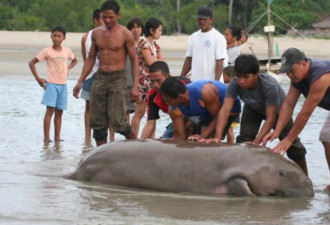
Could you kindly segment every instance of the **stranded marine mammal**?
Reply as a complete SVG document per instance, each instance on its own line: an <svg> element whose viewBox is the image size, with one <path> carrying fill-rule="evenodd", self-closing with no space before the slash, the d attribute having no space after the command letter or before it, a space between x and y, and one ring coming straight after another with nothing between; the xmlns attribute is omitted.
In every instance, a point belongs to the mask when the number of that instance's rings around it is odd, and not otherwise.
<svg viewBox="0 0 330 225"><path fill-rule="evenodd" d="M313 196L314 192L311 181L296 164L274 153L267 148L249 145L205 144L185 141L127 140L103 145L90 152L82 159L77 168L69 177L76 180L93 181L115 185L171 192L187 192L201 194L224 194L242 196L252 195L265 196L269 195L280 196Z"/></svg>

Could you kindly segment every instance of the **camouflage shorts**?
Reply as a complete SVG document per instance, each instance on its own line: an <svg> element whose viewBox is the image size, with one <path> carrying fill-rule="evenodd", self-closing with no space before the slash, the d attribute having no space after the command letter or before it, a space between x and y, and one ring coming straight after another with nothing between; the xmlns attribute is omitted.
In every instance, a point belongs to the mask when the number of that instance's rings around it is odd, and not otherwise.
<svg viewBox="0 0 330 225"><path fill-rule="evenodd" d="M126 86L127 80L126 75L124 70L120 71L108 72L98 71L95 76L95 79L91 88L90 96L91 100L91 110L90 125L94 132L93 137L97 140L101 140L106 138L109 125L111 124L117 133L126 134L130 132L131 128L129 122L125 116L126 110Z"/></svg>

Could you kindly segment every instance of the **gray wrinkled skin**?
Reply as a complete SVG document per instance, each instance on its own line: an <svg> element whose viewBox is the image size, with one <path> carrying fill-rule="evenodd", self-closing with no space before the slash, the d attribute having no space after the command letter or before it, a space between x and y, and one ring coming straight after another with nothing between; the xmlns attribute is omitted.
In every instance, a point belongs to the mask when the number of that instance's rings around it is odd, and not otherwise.
<svg viewBox="0 0 330 225"><path fill-rule="evenodd" d="M312 197L314 193L312 183L296 164L280 156L273 153L270 149L251 145L206 144L184 141L169 141L149 140L145 141L137 140L128 140L103 145L88 153L79 164L75 172L69 175L69 178L78 180L100 182L114 185L170 192L187 192L201 194L225 194L239 196L307 196Z"/></svg>

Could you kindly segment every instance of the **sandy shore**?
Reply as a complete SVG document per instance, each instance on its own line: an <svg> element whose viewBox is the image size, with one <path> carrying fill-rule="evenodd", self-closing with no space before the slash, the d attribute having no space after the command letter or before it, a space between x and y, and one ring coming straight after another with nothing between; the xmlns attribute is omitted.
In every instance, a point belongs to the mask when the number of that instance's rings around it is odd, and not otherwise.
<svg viewBox="0 0 330 225"><path fill-rule="evenodd" d="M296 47L304 51L310 57L330 58L330 40L303 38L281 37L274 39L274 45L278 45L281 54L286 48L292 47ZM8 31L0 31L0 47L6 46L9 47L21 47L25 46L36 47L42 47L49 46L51 43L49 32L30 32ZM161 47L165 51L181 51L185 52L189 35L179 35L169 36L163 35L158 41ZM251 46L256 55L266 55L267 51L267 40L263 37L250 37L247 44L242 46L242 51L247 52L251 52L249 49ZM80 49L80 41L83 33L68 33L64 44L74 49Z"/></svg>
<svg viewBox="0 0 330 225"><path fill-rule="evenodd" d="M51 44L50 33L48 32L32 32L10 31L0 31L0 47L6 46L9 47L24 47L22 46L38 47L42 48ZM172 36L165 36L165 35L160 38L159 43L164 50L185 50L187 45L188 35ZM63 43L63 45L67 46L73 49L80 49L80 44L81 38L84 33L67 33L66 39Z"/></svg>
<svg viewBox="0 0 330 225"><path fill-rule="evenodd" d="M26 66L27 62L39 52L43 48L51 45L50 32L31 32L9 31L0 31L0 74L30 74L29 70ZM315 58L330 58L330 40L316 39L310 39L283 37L274 39L274 46L276 46L280 55L284 50L290 47L295 47L300 49L305 52L308 57ZM181 68L183 62L189 36L190 35L179 35L169 36L163 35L158 41L170 66L174 65ZM250 37L247 43L241 46L242 53L251 53L251 49L260 58L265 58L267 55L267 40L263 37ZM74 69L76 73L80 73L81 69L80 42L83 33L67 33L66 39L63 45L70 47L77 56L80 65ZM24 67L22 69L17 63L24 63ZM274 53L276 53L275 47L274 48Z"/></svg>

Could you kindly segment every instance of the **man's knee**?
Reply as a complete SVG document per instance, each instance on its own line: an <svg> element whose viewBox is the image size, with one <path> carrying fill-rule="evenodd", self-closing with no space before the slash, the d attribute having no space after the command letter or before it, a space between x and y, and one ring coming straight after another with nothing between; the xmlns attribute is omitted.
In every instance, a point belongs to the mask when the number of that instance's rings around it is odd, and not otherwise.
<svg viewBox="0 0 330 225"><path fill-rule="evenodd" d="M117 132L124 136L128 139L136 139L136 135L132 132L130 125L128 128L122 131L119 131Z"/></svg>
<svg viewBox="0 0 330 225"><path fill-rule="evenodd" d="M330 129L322 129L319 136L319 140L322 142L330 142Z"/></svg>
<svg viewBox="0 0 330 225"><path fill-rule="evenodd" d="M106 139L108 134L107 129L93 129L93 138L97 141L101 140Z"/></svg>
<svg viewBox="0 0 330 225"><path fill-rule="evenodd" d="M246 142L253 141L255 137L244 135L238 135L236 139L236 143L242 143Z"/></svg>
<svg viewBox="0 0 330 225"><path fill-rule="evenodd" d="M299 160L304 158L306 154L306 150L305 147L298 147L292 146L288 149L287 154L288 158L292 160Z"/></svg>

